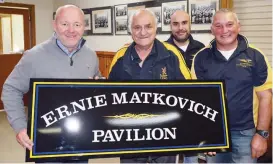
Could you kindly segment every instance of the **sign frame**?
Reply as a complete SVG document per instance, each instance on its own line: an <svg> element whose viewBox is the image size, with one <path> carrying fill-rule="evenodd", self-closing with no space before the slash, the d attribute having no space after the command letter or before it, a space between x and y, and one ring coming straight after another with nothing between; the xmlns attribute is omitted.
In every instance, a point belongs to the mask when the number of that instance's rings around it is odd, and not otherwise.
<svg viewBox="0 0 273 164"><path fill-rule="evenodd" d="M184 81L124 81L116 82L118 81L98 80L68 79L31 79L30 82L29 100L28 129L28 134L30 138L34 143L34 147L37 139L36 136L37 113L38 109L36 104L39 98L37 88L42 87L53 85L57 87L74 87L85 86L86 88L91 87L106 87L104 86L113 87L121 86L132 87L142 86L149 87L164 87L181 86L181 88L186 87L200 86L205 87L215 87L219 88L220 101L222 113L221 113L223 121L222 127L223 127L224 144L218 144L207 146L203 144L190 147L176 146L177 147L172 146L159 149L129 149L117 151L118 150L110 151L88 152L80 152L57 154L44 154L35 152L35 147L32 151L26 150L26 162L55 162L70 161L87 160L91 158L99 158L112 157L123 156L121 157L131 156L134 154L157 155L171 155L176 154L182 152L208 152L212 151L219 152L226 152L231 150L231 146L230 135L228 124L227 105L225 94L225 86L224 81L202 81L198 80Z"/></svg>

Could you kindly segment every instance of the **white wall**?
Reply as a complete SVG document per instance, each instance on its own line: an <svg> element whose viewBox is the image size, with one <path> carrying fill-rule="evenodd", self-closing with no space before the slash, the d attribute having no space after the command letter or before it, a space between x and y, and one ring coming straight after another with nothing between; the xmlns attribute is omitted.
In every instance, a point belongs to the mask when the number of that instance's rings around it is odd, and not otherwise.
<svg viewBox="0 0 273 164"><path fill-rule="evenodd" d="M20 3L28 4L32 4L35 5L35 15L36 23L36 44L38 44L48 39L53 34L52 23L52 15L54 7L53 4L53 0L5 0L5 2Z"/></svg>
<svg viewBox="0 0 273 164"><path fill-rule="evenodd" d="M85 37L87 41L88 46L94 50L99 51L116 51L126 43L130 42L132 41L131 36L121 35L112 35L110 36L89 36ZM108 6L112 6L121 4L125 4L139 2L143 2L148 0L54 0L54 10L55 10L60 6L67 4L74 4L80 7L81 8L90 8ZM209 43L213 38L214 37L210 34L192 34L195 39L200 41L204 43L205 45ZM160 34L156 37L160 40L166 40L169 36L170 35L164 34Z"/></svg>
<svg viewBox="0 0 273 164"><path fill-rule="evenodd" d="M250 44L251 44L260 49L268 58L271 65L272 66L273 57L272 48L272 1L270 0L261 0L257 1L253 0L252 1L248 0L249 1L241 0L234 0L234 10L237 14L240 21L241 27L241 31L240 33L247 37Z"/></svg>

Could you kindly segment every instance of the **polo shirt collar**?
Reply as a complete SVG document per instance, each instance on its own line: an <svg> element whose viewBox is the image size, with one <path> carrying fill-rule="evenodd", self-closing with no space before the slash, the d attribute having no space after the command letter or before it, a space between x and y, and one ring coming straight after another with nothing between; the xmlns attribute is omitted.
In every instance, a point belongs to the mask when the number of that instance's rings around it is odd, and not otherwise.
<svg viewBox="0 0 273 164"><path fill-rule="evenodd" d="M137 61L138 63L142 61L141 60L138 55L135 49L135 47L136 43L134 41L132 45L131 55L132 56L130 56L132 61ZM155 41L152 48L152 49L149 55L148 56L152 55L153 57L155 55L156 57L157 53L155 43Z"/></svg>
<svg viewBox="0 0 273 164"><path fill-rule="evenodd" d="M57 37L56 33L54 32L53 36L56 40L56 43L59 48L67 55L70 57L71 57L78 51L82 48L86 41L85 39L81 38L78 44L77 49L71 52L69 52L68 48L64 46L61 42Z"/></svg>
<svg viewBox="0 0 273 164"><path fill-rule="evenodd" d="M240 54L241 52L246 50L247 49L249 45L248 46L248 42L247 38L242 35L238 34L237 38L238 42L238 45L236 49L230 58L231 59L236 56ZM216 41L214 38L210 43L210 48L214 53L216 58L220 60L224 60L226 61L225 57L219 52L216 46Z"/></svg>

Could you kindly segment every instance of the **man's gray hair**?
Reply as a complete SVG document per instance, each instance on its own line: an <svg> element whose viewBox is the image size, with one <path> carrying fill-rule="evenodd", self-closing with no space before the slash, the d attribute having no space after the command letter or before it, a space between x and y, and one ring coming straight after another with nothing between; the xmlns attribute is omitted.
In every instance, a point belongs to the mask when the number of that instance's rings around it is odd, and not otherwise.
<svg viewBox="0 0 273 164"><path fill-rule="evenodd" d="M55 17L54 20L56 20L56 19L59 15L61 10L65 8L73 7L74 8L78 8L83 16L84 16L84 14L83 10L79 7L75 5L71 4L67 4L69 5L60 6L56 11Z"/></svg>
<svg viewBox="0 0 273 164"><path fill-rule="evenodd" d="M215 13L212 18L212 24L213 24L215 16L217 15L215 14L222 13L232 13L237 23L239 23L239 20L237 14L233 11L229 9L225 8L222 8L217 11Z"/></svg>
<svg viewBox="0 0 273 164"><path fill-rule="evenodd" d="M154 19L155 26L157 27L157 25L158 21L156 16L154 12L149 9L145 8L144 9L140 9L135 12L130 16L128 25L129 27L128 26L130 33L132 31L133 17L140 13L141 12L146 11L151 14Z"/></svg>

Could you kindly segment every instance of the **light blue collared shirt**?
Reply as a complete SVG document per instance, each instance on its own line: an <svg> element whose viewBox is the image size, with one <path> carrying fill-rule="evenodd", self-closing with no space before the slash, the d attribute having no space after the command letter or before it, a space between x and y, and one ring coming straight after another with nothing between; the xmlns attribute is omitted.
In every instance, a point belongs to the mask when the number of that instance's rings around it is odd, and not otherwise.
<svg viewBox="0 0 273 164"><path fill-rule="evenodd" d="M71 52L69 52L68 48L64 46L61 42L57 37L56 33L54 33L55 39L56 37L57 42L56 42L59 47L71 58L78 50L82 47L81 44L83 40L82 37L80 40L78 44L78 45L77 49Z"/></svg>

